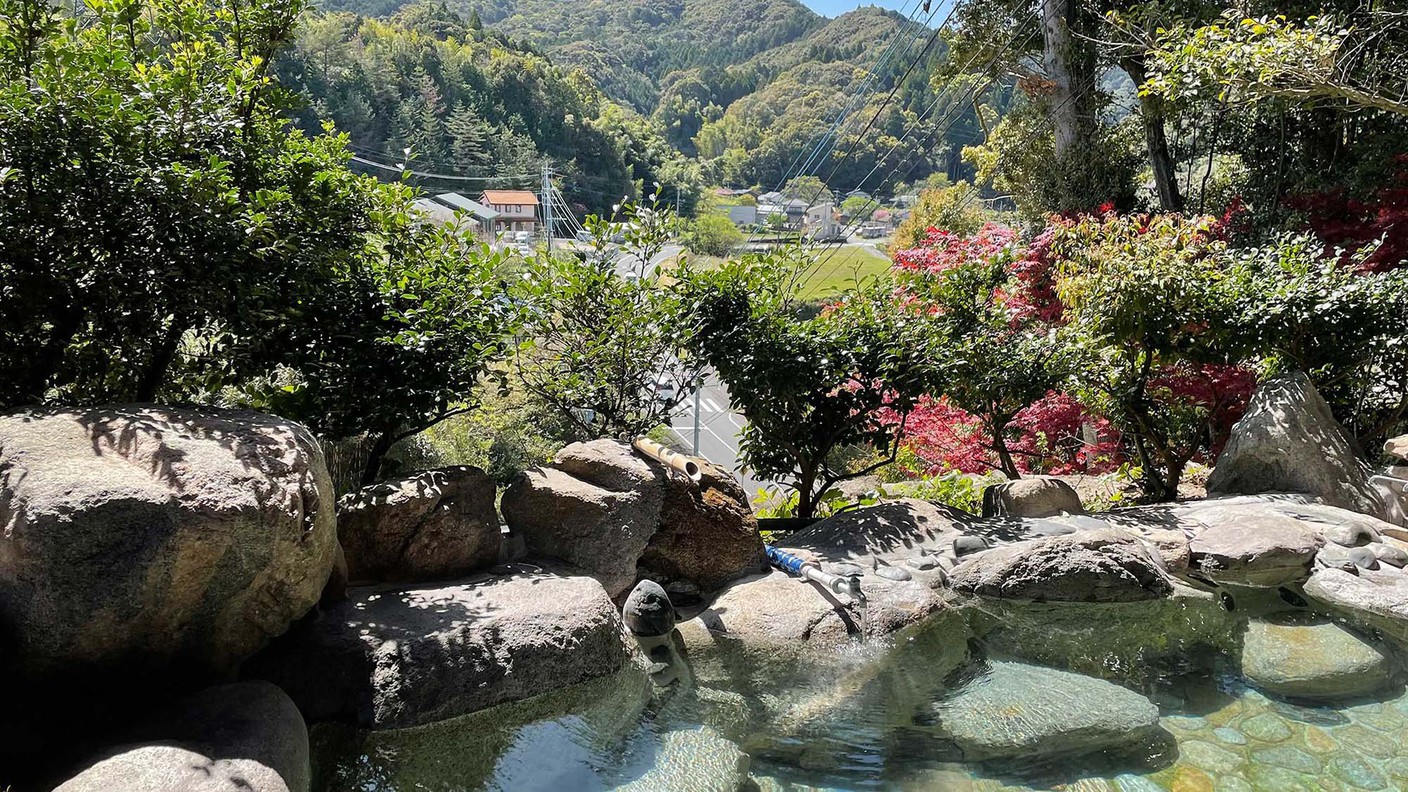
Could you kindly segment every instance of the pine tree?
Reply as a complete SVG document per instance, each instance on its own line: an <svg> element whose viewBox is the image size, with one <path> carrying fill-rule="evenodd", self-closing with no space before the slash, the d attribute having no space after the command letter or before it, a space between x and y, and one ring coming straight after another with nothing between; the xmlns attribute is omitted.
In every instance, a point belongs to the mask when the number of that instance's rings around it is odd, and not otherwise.
<svg viewBox="0 0 1408 792"><path fill-rule="evenodd" d="M449 138L449 147L452 163L457 170L473 175L494 163L490 148L494 134L492 126L478 116L474 110L467 106L461 106L451 114L446 124L446 132Z"/></svg>

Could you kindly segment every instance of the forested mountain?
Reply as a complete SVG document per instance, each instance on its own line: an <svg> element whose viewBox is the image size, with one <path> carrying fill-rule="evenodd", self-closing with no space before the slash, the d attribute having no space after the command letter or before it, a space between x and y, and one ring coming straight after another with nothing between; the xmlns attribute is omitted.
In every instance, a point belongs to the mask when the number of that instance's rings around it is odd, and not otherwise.
<svg viewBox="0 0 1408 792"><path fill-rule="evenodd" d="M330 117L360 145L382 146L389 157L409 143L424 161L471 168L478 162L499 172L544 155L568 166L584 190L616 195L634 179L672 184L696 178L675 153L697 158L705 181L771 187L828 132L832 121L849 106L851 119L838 132L834 156L810 169L840 188L879 189L886 177L918 179L937 169L962 175L957 152L975 133L971 108L953 111L935 99L928 77L943 51L942 41L925 51L930 31L894 13L869 6L828 21L794 0L553 0L457 0L436 4L409 4L401 0L327 0L325 7L388 20L385 24L328 12L305 29L292 75L314 100L304 121ZM953 125L937 143L924 137L940 118ZM598 135L610 131L619 151ZM934 108L929 119L916 117L926 108Z"/></svg>
<svg viewBox="0 0 1408 792"><path fill-rule="evenodd" d="M329 120L350 137L353 152L379 163L406 163L414 170L475 177L495 177L495 182L473 182L469 192L481 187L531 187L544 158L561 174L570 199L588 209L601 210L636 192L635 183L692 184L691 165L673 150L648 120L606 99L581 70L567 70L437 5L409 5L384 21L343 12L326 12L307 19L294 48L277 64L280 81L305 97L297 121L310 130ZM426 187L465 187L449 182Z"/></svg>
<svg viewBox="0 0 1408 792"><path fill-rule="evenodd" d="M825 20L795 0L519 0L447 0L448 9L468 18L475 15L485 26L550 54L559 65L584 69L611 96L649 114L659 99L656 85L673 70L702 66L726 66L742 62L761 52L795 40L822 26ZM374 16L387 16L407 4L407 0L327 0L325 7Z"/></svg>

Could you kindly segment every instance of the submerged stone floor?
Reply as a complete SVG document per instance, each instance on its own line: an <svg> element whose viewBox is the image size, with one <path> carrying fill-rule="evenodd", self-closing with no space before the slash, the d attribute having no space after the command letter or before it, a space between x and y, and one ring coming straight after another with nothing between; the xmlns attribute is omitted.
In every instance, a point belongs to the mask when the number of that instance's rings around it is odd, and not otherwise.
<svg viewBox="0 0 1408 792"><path fill-rule="evenodd" d="M1399 687L1372 698L1337 704L1295 703L1262 695L1234 672L1182 677L1144 690L1158 706L1160 740L1036 766L1022 759L1003 759L983 764L958 762L914 714L949 700L956 692L926 689L912 702L894 691L896 681L923 677L923 668L820 716L796 733L780 734L768 714L809 693L804 689L755 695L706 688L662 693L629 672L586 686L557 704L545 702L485 711L460 722L366 736L367 742L318 741L330 772L322 788L386 792L425 789L649 789L661 792L715 789L810 790L896 789L941 792L1033 792L1038 789L1083 792L1195 792L1399 790L1408 787L1408 694ZM1020 665L997 660L999 668Z"/></svg>
<svg viewBox="0 0 1408 792"><path fill-rule="evenodd" d="M961 765L926 769L892 781L897 788L940 792L1031 792L1048 789L1075 792L1303 792L1408 789L1408 694L1400 692L1387 700L1369 700L1346 706L1312 706L1268 698L1233 676L1217 679L1218 694L1178 714L1164 714L1159 723L1176 741L1176 757L1169 766L1150 773L1081 771L1078 764L1060 769L1070 779L1054 783L1018 783ZM833 789L825 786L800 786L775 778L762 778L759 785L766 790Z"/></svg>

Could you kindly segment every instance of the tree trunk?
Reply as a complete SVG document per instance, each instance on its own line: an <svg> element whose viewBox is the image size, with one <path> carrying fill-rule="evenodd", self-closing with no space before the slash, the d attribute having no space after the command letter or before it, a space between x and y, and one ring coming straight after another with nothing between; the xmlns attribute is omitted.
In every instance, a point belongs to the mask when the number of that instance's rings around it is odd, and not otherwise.
<svg viewBox="0 0 1408 792"><path fill-rule="evenodd" d="M1042 0L1041 10L1044 39L1043 63L1052 87L1048 110L1055 132L1055 153L1059 161L1087 152L1092 137L1094 116L1090 104L1095 92L1095 63L1089 42L1074 35L1080 28L1080 3L1076 0Z"/></svg>
<svg viewBox="0 0 1408 792"><path fill-rule="evenodd" d="M184 332L185 323L175 319L153 349L152 357L139 382L134 399L139 402L149 402L154 400L158 390L164 382Z"/></svg>
<svg viewBox="0 0 1408 792"><path fill-rule="evenodd" d="M1169 146L1166 131L1166 120L1163 101L1159 97L1151 95L1141 95L1139 99L1141 116L1149 159L1161 207L1165 212L1181 212L1184 208L1184 200L1177 181L1176 168ZM1121 66L1136 84L1142 84L1147 81L1147 70L1141 57L1130 57L1121 60Z"/></svg>
<svg viewBox="0 0 1408 792"><path fill-rule="evenodd" d="M817 506L817 493L814 492L817 474L815 470L800 470L796 487L798 495L798 502L796 516L801 519L810 519L814 518Z"/></svg>
<svg viewBox="0 0 1408 792"><path fill-rule="evenodd" d="M1186 460L1180 459L1167 459L1166 468L1163 484L1163 491L1159 497L1159 502L1171 502L1177 499L1182 476L1186 466Z"/></svg>
<svg viewBox="0 0 1408 792"><path fill-rule="evenodd" d="M1021 478L1021 474L1016 465L1004 435L1007 422L1002 422L1000 427L995 420L990 428L993 440L993 448L999 458L999 470L1010 480L1017 480Z"/></svg>
<svg viewBox="0 0 1408 792"><path fill-rule="evenodd" d="M377 483L380 479L381 469L387 455L396 442L396 434L394 430L388 430L379 434L370 451L362 475L360 485L364 487Z"/></svg>

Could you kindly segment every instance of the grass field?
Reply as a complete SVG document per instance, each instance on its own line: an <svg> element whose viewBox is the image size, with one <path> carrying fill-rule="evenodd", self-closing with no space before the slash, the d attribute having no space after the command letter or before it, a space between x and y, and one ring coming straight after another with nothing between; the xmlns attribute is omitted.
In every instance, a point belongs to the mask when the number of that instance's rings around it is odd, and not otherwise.
<svg viewBox="0 0 1408 792"><path fill-rule="evenodd" d="M868 247L844 246L839 248L827 247L819 253L818 266L805 277L797 297L803 300L815 300L838 294L856 283L884 273L890 266L890 260ZM685 253L692 264L708 269L721 266L726 260L692 253ZM678 265L677 259L669 259L660 265L663 271L669 272Z"/></svg>
<svg viewBox="0 0 1408 792"><path fill-rule="evenodd" d="M821 252L818 265L802 285L799 296L803 299L813 299L834 295L859 282L883 273L890 267L890 261L869 248L846 246L838 248L828 248Z"/></svg>

